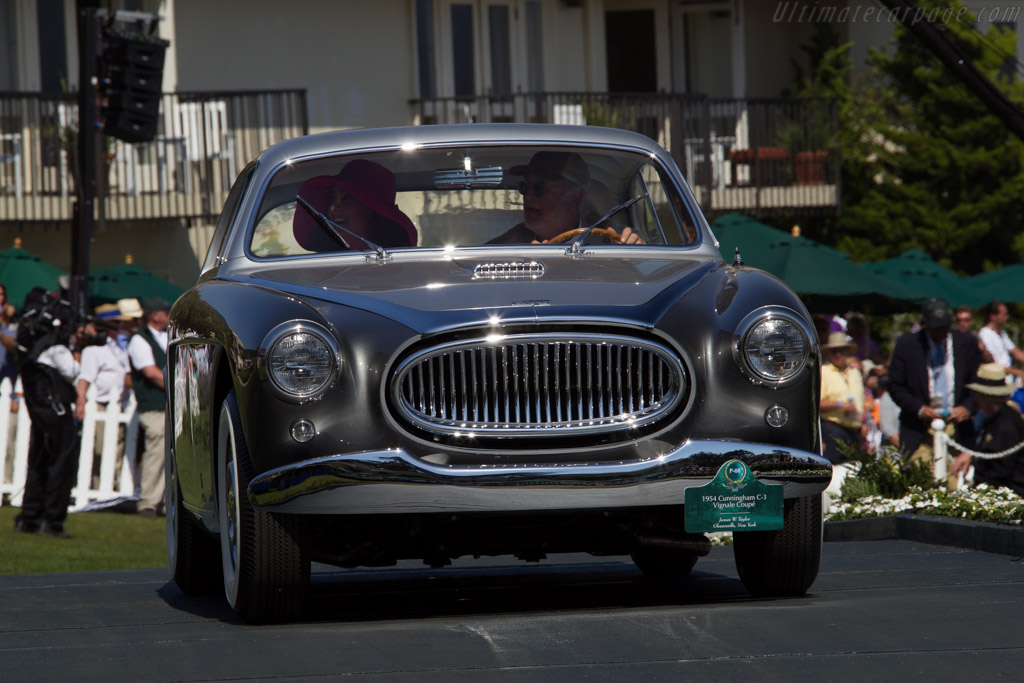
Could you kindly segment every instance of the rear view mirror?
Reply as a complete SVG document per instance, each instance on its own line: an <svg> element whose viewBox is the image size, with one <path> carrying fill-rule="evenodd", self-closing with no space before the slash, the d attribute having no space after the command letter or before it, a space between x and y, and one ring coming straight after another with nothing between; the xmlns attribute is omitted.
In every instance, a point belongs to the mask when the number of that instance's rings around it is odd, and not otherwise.
<svg viewBox="0 0 1024 683"><path fill-rule="evenodd" d="M442 169L434 171L433 178L434 186L439 189L470 189L476 187L488 187L499 186L502 182L504 175L503 170L499 165L494 167Z"/></svg>

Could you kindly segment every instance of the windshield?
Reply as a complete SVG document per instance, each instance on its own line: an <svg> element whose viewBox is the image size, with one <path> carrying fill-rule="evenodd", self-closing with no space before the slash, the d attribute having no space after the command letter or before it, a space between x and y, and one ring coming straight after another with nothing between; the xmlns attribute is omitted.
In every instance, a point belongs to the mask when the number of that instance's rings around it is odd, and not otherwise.
<svg viewBox="0 0 1024 683"><path fill-rule="evenodd" d="M263 198L249 248L256 257L276 257L327 252L396 250L410 248L451 248L490 245L530 245L581 242L589 248L625 244L637 246L686 246L698 239L693 215L662 167L647 154L598 147L507 146L456 146L330 156L284 166L273 178Z"/></svg>

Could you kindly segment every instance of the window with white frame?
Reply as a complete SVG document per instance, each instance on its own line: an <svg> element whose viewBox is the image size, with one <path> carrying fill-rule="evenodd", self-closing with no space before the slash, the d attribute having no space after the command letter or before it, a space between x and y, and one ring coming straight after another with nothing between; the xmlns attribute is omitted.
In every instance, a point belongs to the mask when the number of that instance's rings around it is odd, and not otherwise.
<svg viewBox="0 0 1024 683"><path fill-rule="evenodd" d="M415 0L419 93L422 98L451 97L470 99L480 95L501 99L511 96L514 92L542 90L544 86L543 69L542 3L538 0Z"/></svg>

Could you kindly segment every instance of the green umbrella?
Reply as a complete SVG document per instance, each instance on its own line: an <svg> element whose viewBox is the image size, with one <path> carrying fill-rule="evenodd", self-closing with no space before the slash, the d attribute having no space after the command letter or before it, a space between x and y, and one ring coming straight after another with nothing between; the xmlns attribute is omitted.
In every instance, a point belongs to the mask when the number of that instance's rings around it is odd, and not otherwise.
<svg viewBox="0 0 1024 683"><path fill-rule="evenodd" d="M144 303L147 298L159 297L172 304L185 290L157 276L145 268L133 263L92 269L89 280L90 304L94 306L104 303L112 303L124 298L135 298Z"/></svg>
<svg viewBox="0 0 1024 683"><path fill-rule="evenodd" d="M1024 302L1024 263L1018 263L997 270L977 275L966 280L967 284L975 291L983 304L993 300L997 300L1007 303L1017 303Z"/></svg>
<svg viewBox="0 0 1024 683"><path fill-rule="evenodd" d="M922 292L928 297L936 297L944 299L953 306L965 304L975 307L985 303L985 297L971 287L968 281L937 263L927 253L915 248L906 251L899 256L882 262L863 264L869 270L917 291Z"/></svg>
<svg viewBox="0 0 1024 683"><path fill-rule="evenodd" d="M59 291L58 277L67 274L60 269L45 262L39 257L19 247L13 247L0 251L0 282L6 286L8 301L21 309L25 296L33 287L39 286L51 291Z"/></svg>
<svg viewBox="0 0 1024 683"><path fill-rule="evenodd" d="M839 297L858 298L867 300L877 297L915 301L921 298L919 293L869 271L854 263L843 253L807 238L788 237L766 247L756 255L756 261L748 264L765 270L777 276L798 294L822 297Z"/></svg>
<svg viewBox="0 0 1024 683"><path fill-rule="evenodd" d="M844 308L861 303L868 303L881 310L901 310L906 305L895 305L893 300L916 301L927 297L916 290L891 281L887 278L867 271L860 265L851 262L846 254L808 238L787 233L738 214L726 214L716 220L712 227L719 240L719 247L724 259L731 262L737 246L745 264L768 271L781 279L794 291L822 307Z"/></svg>
<svg viewBox="0 0 1024 683"><path fill-rule="evenodd" d="M726 261L732 262L737 248L746 263L756 265L751 259L757 260L758 256L773 243L786 239L799 241L807 238L797 237L739 214L727 213L715 220L711 227L719 242L720 252Z"/></svg>

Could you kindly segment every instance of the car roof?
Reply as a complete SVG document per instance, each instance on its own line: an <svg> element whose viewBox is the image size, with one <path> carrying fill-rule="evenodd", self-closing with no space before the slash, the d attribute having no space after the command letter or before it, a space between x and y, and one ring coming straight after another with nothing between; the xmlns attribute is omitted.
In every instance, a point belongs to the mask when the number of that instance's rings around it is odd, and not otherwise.
<svg viewBox="0 0 1024 683"><path fill-rule="evenodd" d="M260 161L275 166L291 159L337 151L356 151L366 149L395 148L405 145L433 145L449 143L477 143L512 142L571 145L619 146L641 149L653 154L662 155L667 153L650 138L641 134L626 130L588 126L533 124L448 124L334 131L294 138L274 145L263 153Z"/></svg>

